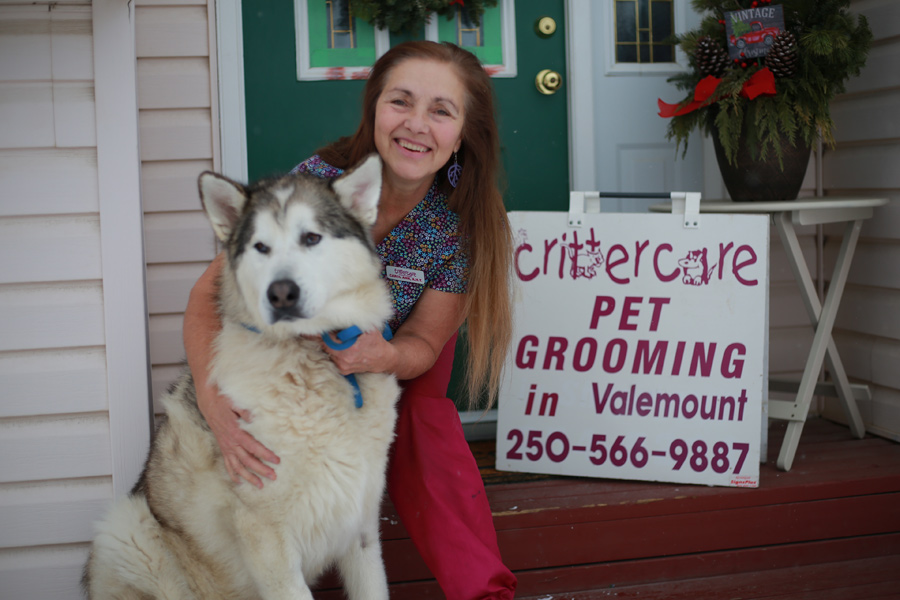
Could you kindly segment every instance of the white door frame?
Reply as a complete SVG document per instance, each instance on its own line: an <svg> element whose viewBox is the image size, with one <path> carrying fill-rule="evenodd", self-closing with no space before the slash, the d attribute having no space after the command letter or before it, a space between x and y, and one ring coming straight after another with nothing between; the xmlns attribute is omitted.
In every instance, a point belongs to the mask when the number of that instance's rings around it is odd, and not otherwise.
<svg viewBox="0 0 900 600"><path fill-rule="evenodd" d="M592 13L595 3L590 0L566 0L567 72L569 151L570 191L596 191L595 165L594 88L593 42L595 35L593 28L594 19Z"/></svg>
<svg viewBox="0 0 900 600"><path fill-rule="evenodd" d="M131 4L115 0L94 0L92 7L98 186L102 269L109 424L113 493L116 498L127 494L141 473L149 445L152 426L152 414L142 205L140 195L140 172L134 11Z"/></svg>
<svg viewBox="0 0 900 600"><path fill-rule="evenodd" d="M595 188L593 122L592 6L591 0L566 0L567 64L568 121L570 190L591 190ZM241 14L242 0L216 0L216 22L219 95L220 137L223 174L239 181L248 181L244 94L242 30Z"/></svg>

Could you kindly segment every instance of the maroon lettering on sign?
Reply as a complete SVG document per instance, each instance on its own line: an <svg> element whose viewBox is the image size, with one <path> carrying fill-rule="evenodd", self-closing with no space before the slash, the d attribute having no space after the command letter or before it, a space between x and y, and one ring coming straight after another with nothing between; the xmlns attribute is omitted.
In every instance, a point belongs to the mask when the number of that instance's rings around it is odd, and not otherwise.
<svg viewBox="0 0 900 600"><path fill-rule="evenodd" d="M533 348L537 346L539 342L537 336L531 335L522 336L517 349L516 358L516 366L521 369L533 369L536 363L537 353Z"/></svg>
<svg viewBox="0 0 900 600"><path fill-rule="evenodd" d="M525 411L525 415L531 415L532 413L534 398L534 393L536 389L536 384L531 384L527 398L527 402Z"/></svg>
<svg viewBox="0 0 900 600"><path fill-rule="evenodd" d="M548 272L548 266L550 254L550 251L557 245L558 241L556 238L551 240L544 240L544 249L543 272L546 275ZM560 267L559 277L562 278L562 267Z"/></svg>
<svg viewBox="0 0 900 600"><path fill-rule="evenodd" d="M590 228L590 239L585 242L590 248L590 252L598 252L601 244L600 240L596 240L595 234L595 230L594 227Z"/></svg>
<svg viewBox="0 0 900 600"><path fill-rule="evenodd" d="M753 248L747 245L742 245L736 250L733 261L733 273L738 282L746 286L756 286L759 282L756 280L746 280L739 272L744 268L757 263L757 255ZM739 256L743 253L749 254L749 258L739 263Z"/></svg>
<svg viewBox="0 0 900 600"><path fill-rule="evenodd" d="M632 374L649 374L652 370L656 375L660 375L663 369L668 345L668 341L657 341L651 354L649 348L650 344L649 340L638 340L632 370Z"/></svg>
<svg viewBox="0 0 900 600"><path fill-rule="evenodd" d="M724 354L721 369L722 376L726 378L741 378L744 364L744 360L733 357L736 352L742 359L746 353L746 347L740 343L733 343L726 347Z"/></svg>
<svg viewBox="0 0 900 600"><path fill-rule="evenodd" d="M658 279L663 282L671 281L679 277L680 269L676 267L674 271L668 274L663 274L659 265L660 254L664 250L671 253L673 250L672 244L664 243L659 245L654 253L654 271Z"/></svg>
<svg viewBox="0 0 900 600"><path fill-rule="evenodd" d="M651 320L650 331L657 331L658 329L662 306L670 303L672 298L650 297L648 301L652 304L654 308Z"/></svg>
<svg viewBox="0 0 900 600"><path fill-rule="evenodd" d="M584 372L588 371L592 368L595 361L598 347L597 339L585 337L578 341L575 348L575 354L573 360L573 367L578 372ZM587 347L587 358L584 357L585 349Z"/></svg>
<svg viewBox="0 0 900 600"><path fill-rule="evenodd" d="M539 411L539 416L549 416L551 417L556 416L556 413L559 397L558 393L544 393L541 399L541 403Z"/></svg>
<svg viewBox="0 0 900 600"><path fill-rule="evenodd" d="M708 350L704 354L704 344L700 342L695 344L690 367L689 376L695 376L699 365L701 377L709 377L711 372L714 357L717 344L714 342L710 343Z"/></svg>
<svg viewBox="0 0 900 600"><path fill-rule="evenodd" d="M603 368L608 373L616 373L620 371L624 365L627 353L627 344L626 340L617 337L609 342L604 353L603 362ZM613 356L615 353L615 359Z"/></svg>
<svg viewBox="0 0 900 600"><path fill-rule="evenodd" d="M634 408L638 415L642 417L648 416L652 409L653 403L653 399L652 395L646 392L643 392L638 395L635 407Z"/></svg>
<svg viewBox="0 0 900 600"><path fill-rule="evenodd" d="M630 317L638 315L639 311L638 309L632 307L633 304L640 304L644 301L642 297L626 296L619 323L619 330L637 330L637 325L628 321Z"/></svg>
<svg viewBox="0 0 900 600"><path fill-rule="evenodd" d="M615 299L608 296L596 296L589 329L597 329L599 318L610 315L614 309L615 305Z"/></svg>
<svg viewBox="0 0 900 600"><path fill-rule="evenodd" d="M742 378L747 346L739 342L729 343L719 354L720 344L713 342L693 341L689 350L687 341L641 339L631 342L623 338L612 338L605 342L594 337L586 336L572 342L564 336L548 336L545 341L531 334L522 337L517 343L514 364L518 369L531 370L538 368L548 371L561 371L572 369L580 373L591 371L595 366L603 343L601 368L607 373L617 373L628 365L631 374L680 375L683 366L687 366L687 376L711 378L715 366L727 380ZM570 345L574 346L573 351L568 353ZM674 353L668 352L674 346Z"/></svg>
<svg viewBox="0 0 900 600"><path fill-rule="evenodd" d="M672 371L672 375L676 376L680 374L680 371L685 348L687 342L679 341L676 346L676 352Z"/></svg>
<svg viewBox="0 0 900 600"><path fill-rule="evenodd" d="M530 253L534 250L531 245L526 242L517 247L515 253L515 267L517 275L521 281L530 281L537 277L540 270L536 267L528 274L523 273L520 267L520 254L526 251Z"/></svg>
<svg viewBox="0 0 900 600"><path fill-rule="evenodd" d="M642 241L644 242L635 241L634 278L639 277L639 268L641 260L641 255L645 249L649 246L649 240Z"/></svg>
<svg viewBox="0 0 900 600"><path fill-rule="evenodd" d="M612 271L615 267L627 262L629 260L629 256L624 246L620 244L614 244L609 250L607 254L606 269L607 274L612 281L618 284L629 284L630 278L625 277L625 278L614 275ZM614 253L620 253L622 257L614 258Z"/></svg>
<svg viewBox="0 0 900 600"><path fill-rule="evenodd" d="M555 370L560 371L564 369L564 353L568 346L568 342L567 338L551 336L548 340L547 352L543 364L543 370L551 370L551 361L555 359L556 363Z"/></svg>
<svg viewBox="0 0 900 600"><path fill-rule="evenodd" d="M749 399L744 387L736 399L734 395L724 394L686 394L682 396L677 393L658 392L654 394L638 390L634 383L626 389L615 390L615 383L608 383L602 395L596 382L592 382L595 413L602 416L608 410L608 414L629 416L636 415L643 417L681 419L692 419L698 415L702 420L737 421L744 420L744 409Z"/></svg>
<svg viewBox="0 0 900 600"><path fill-rule="evenodd" d="M718 273L718 279L721 280L723 279L723 273L725 264L725 260L727 255L730 250L734 245L732 242L725 244L720 243L719 246Z"/></svg>
<svg viewBox="0 0 900 600"><path fill-rule="evenodd" d="M559 249L559 258L558 275L559 279L563 279L565 274L565 263L567 252L566 246L565 244L567 235L565 233L560 237L563 243Z"/></svg>
<svg viewBox="0 0 900 600"><path fill-rule="evenodd" d="M515 272L520 281L531 282L540 276L555 275L556 279L592 280L605 273L611 282L625 286L640 277L645 256L649 257L652 245L649 240L635 240L633 254L629 253L630 242L613 244L605 254L601 250L601 241L596 239L596 231L592 227L588 237L582 241L578 230L564 233L557 237L543 240L541 258L534 256L535 248L527 240L525 232L520 232L521 240L514 252ZM747 273L747 269L759 264L757 253L750 245L742 245L735 250L735 242L718 242L718 260L714 262L706 257L715 255L715 250L704 248L690 248L681 259L673 259L674 246L663 241L652 248L652 276L663 283L679 280L686 284L695 286L708 285L712 279L723 280L730 274L743 286L756 286L760 282Z"/></svg>
<svg viewBox="0 0 900 600"><path fill-rule="evenodd" d="M698 409L698 400L695 394L688 394L682 399L681 408L682 415L689 420L694 417Z"/></svg>

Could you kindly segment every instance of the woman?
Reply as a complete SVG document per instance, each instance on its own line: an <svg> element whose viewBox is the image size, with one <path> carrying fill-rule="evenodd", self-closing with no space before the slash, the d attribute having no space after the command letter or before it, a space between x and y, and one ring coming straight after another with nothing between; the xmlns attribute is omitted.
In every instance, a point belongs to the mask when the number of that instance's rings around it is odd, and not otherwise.
<svg viewBox="0 0 900 600"><path fill-rule="evenodd" d="M467 377L470 400L485 391L494 399L511 331L509 288L511 233L496 180L499 167L499 146L490 79L474 55L447 43L409 42L392 48L374 65L364 91L362 120L355 135L338 140L295 169L332 178L376 150L384 162L382 195L373 234L394 300L393 339L387 343L378 332L368 332L346 351L326 349L341 372L394 372L404 388L398 408L397 434L388 471L388 492L407 530L449 600L513 597L516 579L500 560L492 518L478 469L466 443L454 404L446 396L458 327L467 322L469 346ZM214 304L215 280L222 267L220 255L193 288L185 318L185 348L198 387L198 403L220 445L229 474L236 483L242 478L261 488L260 476L275 480L278 457L241 429L238 420L250 421L253 415L236 412L229 399L198 374L208 373L212 342L219 327ZM414 273L411 281L391 277L395 266Z"/></svg>

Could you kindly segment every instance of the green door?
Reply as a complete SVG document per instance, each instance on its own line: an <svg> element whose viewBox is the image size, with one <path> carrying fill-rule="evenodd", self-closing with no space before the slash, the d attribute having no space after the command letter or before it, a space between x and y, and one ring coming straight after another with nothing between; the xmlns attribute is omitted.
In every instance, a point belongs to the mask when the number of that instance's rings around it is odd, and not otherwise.
<svg viewBox="0 0 900 600"><path fill-rule="evenodd" d="M254 0L243 2L243 34L248 172L250 179L287 171L325 144L354 131L359 119L363 81L297 81L293 2L286 0ZM505 199L508 210L567 210L569 186L566 82L554 95L543 95L535 85L535 76L546 68L565 75L564 0L515 0L517 77L494 78L506 185ZM557 25L557 31L549 37L538 36L536 22L543 16L552 17Z"/></svg>
<svg viewBox="0 0 900 600"><path fill-rule="evenodd" d="M242 2L248 173L250 179L285 172L329 142L354 131L359 120L363 81L297 81L293 3L286 0L254 0ZM505 202L508 210L567 210L569 185L567 98L565 80L556 93L547 96L538 91L535 81L538 73L546 69L566 74L564 0L515 0L517 77L494 77L505 179ZM461 383L464 366L464 344L459 342L450 394L461 408L468 404ZM557 31L548 37L538 36L536 24L543 16L555 20ZM402 41L402 37L392 36L392 42Z"/></svg>

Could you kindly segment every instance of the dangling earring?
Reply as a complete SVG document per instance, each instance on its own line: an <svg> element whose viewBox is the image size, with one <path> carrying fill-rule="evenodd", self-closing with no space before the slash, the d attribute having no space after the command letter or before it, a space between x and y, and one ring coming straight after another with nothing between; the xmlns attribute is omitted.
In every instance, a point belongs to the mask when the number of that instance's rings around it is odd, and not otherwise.
<svg viewBox="0 0 900 600"><path fill-rule="evenodd" d="M447 173L449 182L453 188L456 188L457 186L462 169L461 165L458 164L457 157L457 152L454 152L454 163L448 169Z"/></svg>

